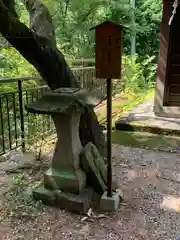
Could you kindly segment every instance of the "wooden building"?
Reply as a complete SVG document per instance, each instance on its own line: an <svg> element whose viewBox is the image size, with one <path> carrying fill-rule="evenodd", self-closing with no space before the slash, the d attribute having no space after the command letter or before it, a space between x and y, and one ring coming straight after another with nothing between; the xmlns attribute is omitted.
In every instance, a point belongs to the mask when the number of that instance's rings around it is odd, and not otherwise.
<svg viewBox="0 0 180 240"><path fill-rule="evenodd" d="M158 63L157 76L156 83L155 98L154 111L157 116L168 117L180 117L180 5L178 5L171 24L168 23L172 15L173 7L174 0L163 0L163 14L161 26L160 41L160 51Z"/></svg>

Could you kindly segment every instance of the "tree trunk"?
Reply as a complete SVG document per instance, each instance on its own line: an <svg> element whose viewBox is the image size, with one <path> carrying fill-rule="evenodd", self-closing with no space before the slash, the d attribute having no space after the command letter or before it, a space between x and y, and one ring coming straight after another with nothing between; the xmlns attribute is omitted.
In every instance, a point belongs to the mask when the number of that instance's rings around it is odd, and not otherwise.
<svg viewBox="0 0 180 240"><path fill-rule="evenodd" d="M26 1L26 7L30 13L31 25L31 30L27 26L20 22L16 14L13 9L12 4L10 4L11 8L8 8L6 0L0 0L0 31L4 37L8 40L10 44L18 50L22 56L28 60L37 70L45 81L52 90L63 87L79 87L77 80L73 74L64 58L63 54L57 49L54 37L54 30L49 12L47 8L38 0L33 0ZM95 113L92 108L84 109L84 112L81 117L80 126L80 138L84 147L89 141L95 144L102 156L105 156L105 139L102 131L99 124ZM14 0L8 0L8 2L14 3Z"/></svg>

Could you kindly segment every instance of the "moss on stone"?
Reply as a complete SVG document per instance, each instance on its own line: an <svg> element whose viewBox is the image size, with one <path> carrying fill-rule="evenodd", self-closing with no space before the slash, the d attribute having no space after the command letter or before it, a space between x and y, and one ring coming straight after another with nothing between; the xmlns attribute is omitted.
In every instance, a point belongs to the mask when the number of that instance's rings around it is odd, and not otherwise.
<svg viewBox="0 0 180 240"><path fill-rule="evenodd" d="M150 133L138 132L116 131L113 131L112 136L112 141L115 145L116 144L133 147L138 148L144 148L156 150L167 151L175 151L179 148L180 144L180 137L176 136L169 136L153 134Z"/></svg>

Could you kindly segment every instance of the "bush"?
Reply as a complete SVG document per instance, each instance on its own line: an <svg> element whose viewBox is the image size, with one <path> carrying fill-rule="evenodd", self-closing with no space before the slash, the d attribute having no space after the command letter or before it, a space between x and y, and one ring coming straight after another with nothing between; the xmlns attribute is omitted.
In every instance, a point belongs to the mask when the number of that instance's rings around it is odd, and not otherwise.
<svg viewBox="0 0 180 240"><path fill-rule="evenodd" d="M151 88L154 86L155 80L156 67L157 65L153 63L153 61L155 57L148 57L143 61L140 63L141 62L137 62L137 56L133 57L124 56L122 62L124 66L123 71L123 80L125 85L125 89L128 90L128 89L132 91L137 92L147 89Z"/></svg>
<svg viewBox="0 0 180 240"><path fill-rule="evenodd" d="M31 64L20 55L16 49L12 48L6 48L8 49L3 48L2 51L2 56L0 59L1 64L0 65L4 66L0 68L0 77L18 77L27 76L38 75L37 71L36 70Z"/></svg>

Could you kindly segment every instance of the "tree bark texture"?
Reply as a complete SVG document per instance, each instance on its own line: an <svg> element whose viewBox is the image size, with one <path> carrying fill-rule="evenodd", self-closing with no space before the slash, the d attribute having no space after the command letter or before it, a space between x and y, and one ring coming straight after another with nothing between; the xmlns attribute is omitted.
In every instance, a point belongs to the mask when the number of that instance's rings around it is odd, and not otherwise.
<svg viewBox="0 0 180 240"><path fill-rule="evenodd" d="M37 70L52 90L63 87L80 87L77 80L70 69L62 53L57 49L56 45L55 32L50 14L46 6L40 0L24 0L27 10L29 11L31 28L29 28L19 20L14 7L14 0L0 0L0 31L10 44L18 50L22 56L30 62ZM89 142L95 144L102 156L105 156L105 140L104 136L93 109L91 108L86 108L81 116L80 127L80 138L84 147Z"/></svg>

